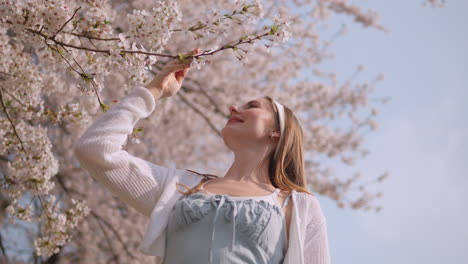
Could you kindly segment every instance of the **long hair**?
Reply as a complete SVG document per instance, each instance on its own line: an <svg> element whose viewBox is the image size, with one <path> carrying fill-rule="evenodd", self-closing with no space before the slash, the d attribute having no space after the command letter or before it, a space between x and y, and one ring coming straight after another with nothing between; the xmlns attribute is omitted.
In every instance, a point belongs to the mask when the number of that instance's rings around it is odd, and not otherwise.
<svg viewBox="0 0 468 264"><path fill-rule="evenodd" d="M281 143L275 147L279 149L275 160L274 155L275 150L272 151L269 160L269 168L270 178L274 186L283 190L290 191L294 190L314 195L307 190L307 181L304 172L304 154L303 131L297 118L289 108L283 105L285 114L285 125L283 139ZM278 110L273 102L273 99L269 96L265 96L264 98L270 101L276 113L278 112ZM279 116L275 113L276 127L279 132L280 131Z"/></svg>
<svg viewBox="0 0 468 264"><path fill-rule="evenodd" d="M304 161L303 132L298 120L290 109L283 105L285 113L285 126L283 140L275 147L279 148L276 159L274 157L275 148L273 150L268 157L269 176L271 181L275 187L285 191L290 191L294 190L314 195L307 190L307 182L304 173ZM189 170L190 171L198 174L204 176L201 182L192 188L190 188L184 184L177 182L176 185L176 189L182 194L187 195L198 191L201 185L205 182L214 177L219 178L219 176L208 174L204 174ZM264 98L270 101L275 112L275 119L276 129L280 132L279 118L277 112L276 106L270 96L265 96ZM183 186L187 191L178 190L177 186Z"/></svg>
<svg viewBox="0 0 468 264"><path fill-rule="evenodd" d="M220 177L215 175L209 174L203 174L192 170L186 169L187 170L200 175L204 176L204 179L203 177L202 181L192 188L191 188L184 184L179 182L176 182L176 189L181 193L185 195L188 195L197 192L202 184L209 180L211 178L218 178ZM178 188L179 186L183 186L187 191L183 191Z"/></svg>

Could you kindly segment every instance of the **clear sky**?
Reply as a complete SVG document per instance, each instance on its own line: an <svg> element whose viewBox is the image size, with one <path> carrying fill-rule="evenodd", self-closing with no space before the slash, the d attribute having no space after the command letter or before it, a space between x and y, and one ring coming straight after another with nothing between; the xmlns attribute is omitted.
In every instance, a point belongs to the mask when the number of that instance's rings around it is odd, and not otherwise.
<svg viewBox="0 0 468 264"><path fill-rule="evenodd" d="M349 23L349 33L336 40L331 49L337 55L335 59L325 64L326 68L334 71L344 79L350 76L359 63L366 67L359 77L369 81L380 72L385 75L385 80L377 84L374 97L391 96L390 102L380 107L378 118L379 128L367 136L365 146L372 153L351 169L342 169L335 172L348 177L353 171L361 171L364 176L372 178L388 170L390 175L383 183L377 184L373 190L380 190L385 194L377 203L384 207L380 213L364 212L338 208L331 200L323 196L319 197L324 212L327 217L332 264L441 264L457 264L468 263L468 94L468 1L447 0L447 6L441 9L424 8L420 5L423 0L377 0L373 1L360 1L359 5L379 11L381 24L390 30L389 35L374 29L365 29L360 24ZM351 18L340 16L341 22L351 22Z"/></svg>

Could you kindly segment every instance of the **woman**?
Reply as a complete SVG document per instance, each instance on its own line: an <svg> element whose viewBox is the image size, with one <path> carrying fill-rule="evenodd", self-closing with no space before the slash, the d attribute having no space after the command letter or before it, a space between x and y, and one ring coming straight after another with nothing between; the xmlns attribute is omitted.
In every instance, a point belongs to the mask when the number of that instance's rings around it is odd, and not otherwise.
<svg viewBox="0 0 468 264"><path fill-rule="evenodd" d="M198 173L187 169L166 168L128 154L122 147L137 121L150 115L155 109L157 100L176 94L190 68L191 58L185 62L171 61L146 87L136 87L116 105L96 119L74 146L74 152L81 165L90 175L139 212L150 218L149 224L140 247L141 253L156 256L156 263L253 263L330 264L326 221L317 199L306 190L306 179L303 173L303 154L302 131L297 120L291 111L268 96L251 101L240 108L230 106L231 116L222 131L222 136L226 146L234 152L235 160L224 177ZM192 54L200 53L197 48ZM181 186L188 190L180 191Z"/></svg>

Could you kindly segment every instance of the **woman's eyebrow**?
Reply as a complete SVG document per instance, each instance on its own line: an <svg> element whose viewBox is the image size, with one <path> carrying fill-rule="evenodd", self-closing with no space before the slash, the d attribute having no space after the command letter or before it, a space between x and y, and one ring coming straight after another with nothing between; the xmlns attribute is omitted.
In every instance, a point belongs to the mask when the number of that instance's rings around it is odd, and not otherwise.
<svg viewBox="0 0 468 264"><path fill-rule="evenodd" d="M258 100L252 100L248 102L244 105L249 105L251 103L257 103L261 105L261 101L260 103Z"/></svg>
<svg viewBox="0 0 468 264"><path fill-rule="evenodd" d="M252 100L248 102L247 103L248 106L250 103L257 103L262 104L258 101L256 100Z"/></svg>

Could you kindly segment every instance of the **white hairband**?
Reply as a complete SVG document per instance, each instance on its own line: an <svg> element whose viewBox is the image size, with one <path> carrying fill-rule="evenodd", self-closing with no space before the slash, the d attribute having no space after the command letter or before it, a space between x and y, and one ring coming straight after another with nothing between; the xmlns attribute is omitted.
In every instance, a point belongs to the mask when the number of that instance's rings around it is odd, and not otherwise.
<svg viewBox="0 0 468 264"><path fill-rule="evenodd" d="M277 146L274 155L275 160L278 152L279 146L281 143L283 138L284 138L285 120L285 114L283 105L274 100L273 101L275 104L278 111L279 120L280 126L280 130L281 134L280 135L280 139Z"/></svg>

